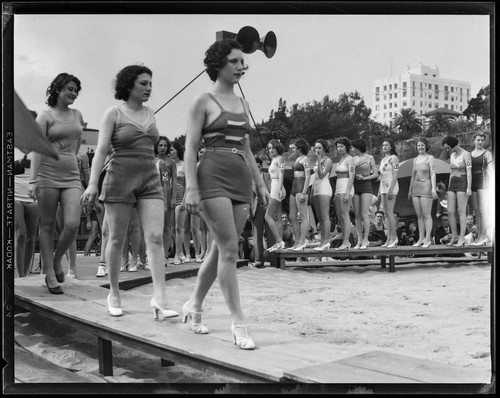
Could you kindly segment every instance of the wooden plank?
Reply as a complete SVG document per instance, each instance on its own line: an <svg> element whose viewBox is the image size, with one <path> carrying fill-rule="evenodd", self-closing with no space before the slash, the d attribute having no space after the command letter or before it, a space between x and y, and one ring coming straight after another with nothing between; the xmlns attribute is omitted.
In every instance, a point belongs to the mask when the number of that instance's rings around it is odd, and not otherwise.
<svg viewBox="0 0 500 398"><path fill-rule="evenodd" d="M113 369L112 346L112 342L106 339L104 339L98 336L98 349L99 371L103 376L113 376Z"/></svg>
<svg viewBox="0 0 500 398"><path fill-rule="evenodd" d="M359 368L336 362L330 362L328 363L284 372L285 377L296 382L305 383L339 384L364 383L368 383L372 384L381 383L416 383L416 381L411 379L394 375L384 374L372 370Z"/></svg>
<svg viewBox="0 0 500 398"><path fill-rule="evenodd" d="M386 374L396 375L416 380L425 383L484 383L489 381L484 380L484 374L473 369L463 368L458 368L424 359L420 359L398 354L379 351L375 351L348 358L339 361L340 364L346 364L355 367L377 371Z"/></svg>

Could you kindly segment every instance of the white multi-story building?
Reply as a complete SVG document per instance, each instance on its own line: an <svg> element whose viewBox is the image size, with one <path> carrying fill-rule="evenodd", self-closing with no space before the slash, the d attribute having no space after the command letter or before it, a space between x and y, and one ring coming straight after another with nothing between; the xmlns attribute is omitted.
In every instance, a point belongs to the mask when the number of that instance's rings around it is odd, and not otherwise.
<svg viewBox="0 0 500 398"><path fill-rule="evenodd" d="M423 115L435 109L442 108L461 113L468 107L468 102L471 97L471 87L469 82L440 78L438 67L432 68L421 64L418 68L412 69L408 68L406 73L376 80L373 84L373 101L372 116L375 121L389 126L393 126L393 120L402 108L411 108L424 119Z"/></svg>

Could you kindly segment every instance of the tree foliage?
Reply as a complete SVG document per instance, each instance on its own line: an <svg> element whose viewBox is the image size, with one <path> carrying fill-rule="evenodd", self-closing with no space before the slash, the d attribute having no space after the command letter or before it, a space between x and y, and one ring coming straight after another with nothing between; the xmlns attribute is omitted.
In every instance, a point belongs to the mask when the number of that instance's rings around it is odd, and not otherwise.
<svg viewBox="0 0 500 398"><path fill-rule="evenodd" d="M419 119L415 110L411 108L402 108L399 112L394 119L394 127L399 136L398 138L404 140L412 137L422 132L422 123L420 119Z"/></svg>
<svg viewBox="0 0 500 398"><path fill-rule="evenodd" d="M467 120L473 120L476 125L480 117L483 125L488 123L490 119L490 87L488 84L486 87L482 87L477 94L476 97L470 99L467 109L463 113L467 118Z"/></svg>

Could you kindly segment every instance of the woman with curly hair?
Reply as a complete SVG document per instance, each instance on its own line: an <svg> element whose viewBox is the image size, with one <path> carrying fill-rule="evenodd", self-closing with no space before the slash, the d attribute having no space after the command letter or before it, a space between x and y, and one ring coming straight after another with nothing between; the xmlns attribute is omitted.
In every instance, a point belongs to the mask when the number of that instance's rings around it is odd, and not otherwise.
<svg viewBox="0 0 500 398"><path fill-rule="evenodd" d="M52 82L46 92L49 109L41 111L37 116L36 121L42 132L49 140L59 156L58 160L34 152L31 164L29 187L29 196L38 202L40 217L40 250L45 281L50 293L55 294L62 294L63 290L59 284L64 282L65 276L61 262L62 257L75 241L80 223L81 208L79 199L83 190L79 169L77 157L84 125L82 114L78 109L69 108L77 98L81 88L80 80L76 77L67 73L60 73ZM63 221L62 230L54 252L54 233L59 203L61 207Z"/></svg>
<svg viewBox="0 0 500 398"><path fill-rule="evenodd" d="M327 140L320 139L315 142L314 149L317 159L314 167L313 168L315 176L313 186L313 195L312 202L318 216L320 229L321 241L319 246L314 249L316 250L327 250L330 246L330 232L331 228L330 213L330 205L333 192L329 178L333 163L328 155L329 151L329 146Z"/></svg>
<svg viewBox="0 0 500 398"><path fill-rule="evenodd" d="M380 183L378 196L379 196L384 210L387 221L387 241L380 247L396 247L398 243L396 219L394 213L395 202L399 191L399 185L397 179L399 168L399 158L398 158L394 142L391 140L385 139L382 144L382 152L384 156L379 167Z"/></svg>
<svg viewBox="0 0 500 398"><path fill-rule="evenodd" d="M177 312L167 309L167 300L165 288L165 278L163 237L164 217L157 216L164 213L164 199L153 148L160 138L153 110L143 104L150 99L152 87L152 71L145 66L131 65L122 69L117 75L115 85L115 99L125 101L120 105L112 106L105 111L99 133L96 152L93 162L89 184L81 199L84 205L93 205L97 199L99 176L102 172L109 145L113 149L106 167L106 172L99 197L104 204L109 233L105 256L108 268L110 289L107 299L108 311L111 316L119 316L123 315L118 281L121 257L133 208L137 209L143 230L149 264L152 276L154 293L149 304L156 320L178 316Z"/></svg>
<svg viewBox="0 0 500 398"><path fill-rule="evenodd" d="M268 169L268 172L271 180L270 193L270 201L265 214L265 220L269 226L276 242L268 251L271 252L285 248L285 242L283 241L281 227L282 223L280 218L282 213L281 201L286 197L286 192L284 186L284 180L285 162L282 154L284 150L284 146L277 140L273 139L268 143L267 148L272 159Z"/></svg>
<svg viewBox="0 0 500 398"><path fill-rule="evenodd" d="M418 156L413 159L413 166L409 188L408 198L412 200L417 217L419 235L419 239L413 246L429 247L431 243L431 236L433 224L432 213L432 209L433 201L437 198L436 183L436 167L434 163L434 157L428 153L430 146L429 142L424 138L419 138L416 145Z"/></svg>
<svg viewBox="0 0 500 398"><path fill-rule="evenodd" d="M343 236L343 243L335 250L342 250L349 249L351 245L350 241L351 223L350 213L351 201L354 195L354 186L355 168L354 159L349 153L351 149L351 142L345 137L341 137L336 140L334 144L340 159L337 165L335 172L337 176L334 201L337 217Z"/></svg>
<svg viewBox="0 0 500 398"><path fill-rule="evenodd" d="M311 176L310 169L311 171L310 162L308 156L309 146L304 139L297 139L291 143L289 147L292 153L295 158L295 162L293 167L294 175L289 200L289 218L294 231L295 243L289 250L300 251L306 247L306 238L309 226L308 217L308 203L309 193L308 189Z"/></svg>
<svg viewBox="0 0 500 398"><path fill-rule="evenodd" d="M250 127L248 102L234 93L234 86L238 84L246 69L241 45L236 40L226 39L213 43L205 54L204 62L207 74L214 83L210 91L197 96L190 107L186 137L185 169L186 173L186 208L192 215L201 211L214 240L198 272L195 288L190 297L183 307L183 321L191 320L190 329L197 334L209 333L208 328L202 324L201 315L204 299L216 278L232 317L231 331L234 343L241 349L250 350L255 349L255 344L249 334L247 322L241 306L238 284L236 262L238 258L238 249L239 239L250 212L250 204L252 200L252 178L265 206L268 202L269 194L257 167L254 156L251 151L249 140ZM202 138L207 147L198 167L196 166L198 146Z"/></svg>
<svg viewBox="0 0 500 398"><path fill-rule="evenodd" d="M355 223L357 234L358 242L354 249L366 249L369 245L370 223L369 210L372 202L373 192L372 180L379 177L375 170L375 161L372 155L366 153L366 142L360 138L352 142L352 151L354 155L355 172L353 205L355 217Z"/></svg>
<svg viewBox="0 0 500 398"><path fill-rule="evenodd" d="M468 200L472 193L471 185L472 183L472 166L470 153L465 150L458 145L458 139L452 136L445 136L442 142L442 146L447 150L450 155L450 164L451 170L448 188L448 205L447 203L448 216L452 233L452 239L446 246L465 246L466 220L467 215L466 212ZM460 233L458 233L457 220L457 213L458 213L460 228Z"/></svg>

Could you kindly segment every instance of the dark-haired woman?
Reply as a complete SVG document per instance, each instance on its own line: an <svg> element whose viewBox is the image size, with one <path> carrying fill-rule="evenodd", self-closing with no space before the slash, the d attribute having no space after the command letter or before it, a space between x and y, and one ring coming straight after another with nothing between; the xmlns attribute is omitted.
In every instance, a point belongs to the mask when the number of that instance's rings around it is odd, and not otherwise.
<svg viewBox="0 0 500 398"><path fill-rule="evenodd" d="M281 156L284 150L283 145L277 140L271 140L268 144L268 151L272 159L268 169L268 172L271 180L270 193L270 199L269 204L265 213L265 220L269 226L276 242L273 246L268 249L269 252L286 248L282 237L281 226L282 223L281 218L282 210L281 201L285 198L286 194L284 186L284 180L285 162L283 157Z"/></svg>
<svg viewBox="0 0 500 398"><path fill-rule="evenodd" d="M80 80L75 76L65 73L61 73L52 82L46 92L49 109L41 111L37 116L36 121L42 132L49 140L59 156L58 160L34 152L31 164L29 187L29 196L38 202L40 215L40 250L45 281L50 293L55 294L63 294L60 283L64 282L65 277L61 261L63 256L76 239L80 222L81 208L79 198L82 193L82 186L77 157L84 125L82 114L78 109L69 108L77 98L81 88ZM63 221L62 230L54 252L54 232L56 221L57 210L59 203L62 209Z"/></svg>
<svg viewBox="0 0 500 398"><path fill-rule="evenodd" d="M472 193L471 196L472 206L475 214L478 234L478 239L470 245L479 246L486 244L488 240L487 232L490 225L489 220L491 214L488 210L493 204L489 196L493 194L491 190L491 183L493 175L493 159L490 151L484 149L484 145L486 138L486 134L482 132L478 132L474 134L474 143L475 147L471 154L471 162L472 166L471 170L472 176L471 189Z"/></svg>
<svg viewBox="0 0 500 398"><path fill-rule="evenodd" d="M427 153L430 148L429 142L424 138L419 138L416 143L416 147L418 154L414 159L410 183L409 187L408 198L411 199L416 213L418 225L419 237L417 242L412 245L416 247L420 246L424 247L429 247L432 241L432 236L431 236L433 224L432 215L432 209L433 201L437 198L436 185L436 169L433 156Z"/></svg>
<svg viewBox="0 0 500 398"><path fill-rule="evenodd" d="M354 192L353 203L355 218L355 224L357 233L358 241L354 249L366 249L369 245L370 224L369 209L372 201L373 191L372 180L379 177L375 170L375 161L372 155L366 153L366 142L360 138L352 142L352 151L354 155L355 174L354 185Z"/></svg>
<svg viewBox="0 0 500 398"><path fill-rule="evenodd" d="M294 231L295 243L289 250L302 251L306 246L306 237L309 225L308 218L308 189L311 176L309 159L307 155L309 150L309 146L305 140L301 139L297 139L291 143L289 147L295 157L295 162L293 167L294 173L289 199L289 218Z"/></svg>
<svg viewBox="0 0 500 398"><path fill-rule="evenodd" d="M394 213L395 202L399 191L399 186L397 178L399 170L399 159L396 151L394 142L390 140L384 140L382 144L382 152L384 156L379 167L380 182L379 189L379 194L387 221L387 241L380 247L396 247L398 244L396 219Z"/></svg>
<svg viewBox="0 0 500 398"><path fill-rule="evenodd" d="M448 216L452 233L452 239L446 246L465 246L466 220L467 215L466 211L468 200L472 192L471 186L472 182L472 166L470 153L466 151L458 145L458 140L452 136L446 136L442 142L442 146L447 150L450 155L450 164L451 170L448 188L448 200L447 204ZM459 217L460 231L458 234L457 221L457 212Z"/></svg>
<svg viewBox="0 0 500 398"><path fill-rule="evenodd" d="M183 307L184 322L191 320L191 330L198 334L210 333L208 328L202 324L201 315L204 300L216 277L232 318L231 330L234 343L242 349L250 350L255 348L255 344L249 335L247 322L241 306L238 284L236 262L238 258L238 245L240 236L249 215L252 198L252 179L254 180L264 205L268 204L269 194L257 167L254 156L250 149L249 138L250 128L248 104L246 100L236 95L234 89L243 75L246 68L241 45L236 40L226 39L213 43L205 54L204 62L207 74L214 83L210 91L197 96L190 107L186 137L185 169L186 173L186 207L189 212L196 215L201 210L214 240L199 270L194 291ZM198 168L196 164L198 146L202 138L207 147Z"/></svg>
<svg viewBox="0 0 500 398"><path fill-rule="evenodd" d="M160 136L156 147L157 157L158 159L156 164L160 175L160 181L163 190L164 204L164 218L163 241L165 260L165 264L168 264L168 258L173 239L173 228L176 197L177 173L176 163L170 156L171 145L170 140L166 137Z"/></svg>
<svg viewBox="0 0 500 398"><path fill-rule="evenodd" d="M150 303L156 320L178 316L177 312L166 309L167 305L165 286L163 235L164 218L157 215L164 213L164 199L154 152L154 146L158 141L159 135L153 110L143 104L150 99L152 87L152 71L144 66L132 65L124 68L117 75L115 85L115 99L125 101L120 105L112 106L105 111L99 132L97 147L93 163L89 185L82 196L83 205L94 203L97 199L99 176L103 168L108 148L111 144L112 153L106 167L106 173L99 198L104 204L109 231L109 236L105 255L109 274L110 290L107 301L109 315L119 316L123 314L118 283L121 257L133 208L137 209L143 230L149 265L152 274L154 293Z"/></svg>
<svg viewBox="0 0 500 398"><path fill-rule="evenodd" d="M330 174L333 164L332 160L328 157L329 147L327 140L320 139L315 142L314 149L317 158L316 163L313 169L315 176L313 186L313 204L316 210L319 220L321 240L320 245L314 250L327 250L330 246L330 232L331 228L330 213L330 205L333 192L329 179Z"/></svg>
<svg viewBox="0 0 500 398"><path fill-rule="evenodd" d="M336 167L335 172L337 177L334 201L337 217L343 236L343 243L335 250L342 250L349 249L351 245L350 241L351 225L350 211L351 201L354 195L354 188L355 168L354 159L349 153L351 149L351 142L345 137L340 137L335 142L335 146L340 159Z"/></svg>

